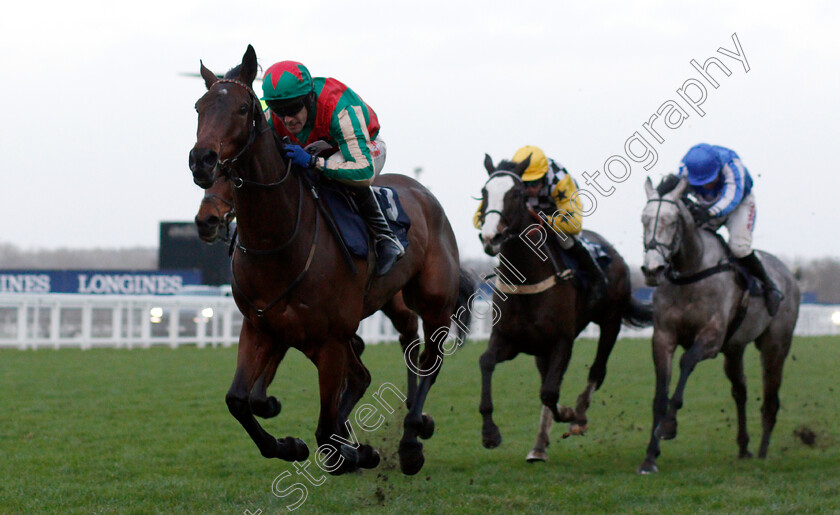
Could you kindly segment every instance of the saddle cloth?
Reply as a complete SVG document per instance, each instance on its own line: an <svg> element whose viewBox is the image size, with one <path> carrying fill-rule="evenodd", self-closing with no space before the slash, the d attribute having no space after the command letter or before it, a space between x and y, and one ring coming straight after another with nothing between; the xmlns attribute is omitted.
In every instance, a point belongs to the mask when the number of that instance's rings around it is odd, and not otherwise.
<svg viewBox="0 0 840 515"><path fill-rule="evenodd" d="M611 262L611 257L604 246L588 239L582 233L576 236L592 257L594 257L603 270L607 268ZM554 248L558 250L565 267L574 271L575 278L580 288L585 290L589 285L589 279L582 269L576 258L560 249L559 240Z"/></svg>
<svg viewBox="0 0 840 515"><path fill-rule="evenodd" d="M367 257L369 252L369 233L366 223L360 215L352 197L345 188L336 183L328 183L322 180L318 186L318 191L326 206L332 214L344 242L351 254L360 257ZM407 233L410 228L411 222L400 202L397 192L391 188L373 186L374 193L386 220L403 247L407 248L409 243Z"/></svg>

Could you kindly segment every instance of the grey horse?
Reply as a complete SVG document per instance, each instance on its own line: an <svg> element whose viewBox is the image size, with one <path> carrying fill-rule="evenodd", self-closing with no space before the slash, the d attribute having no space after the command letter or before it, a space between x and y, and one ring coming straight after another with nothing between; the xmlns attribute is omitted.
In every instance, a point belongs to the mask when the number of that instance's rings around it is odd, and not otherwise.
<svg viewBox="0 0 840 515"><path fill-rule="evenodd" d="M677 411L683 406L683 396L688 377L699 362L723 353L725 373L732 385L731 391L737 407L738 423L737 441L740 459L752 457L748 449L749 438L746 428L746 383L743 366L743 356L747 343L754 341L761 354L764 392L762 409L763 431L758 457L765 459L779 406L779 391L785 359L789 351L798 314L800 294L796 281L785 265L771 254L757 251L771 277L785 294L778 313L771 318L761 297L753 297L736 281L737 271L730 262L725 243L711 231L698 229L682 197L687 185L684 180L671 182L669 192L664 180L657 192L648 177L645 186L648 201L643 211L645 254L643 270L648 285L657 287L653 295L654 327L652 342L656 381L653 409L653 428L645 459L638 468L640 475L657 472L656 458L660 455L659 439L672 440L677 434ZM668 395L673 356L678 346L686 348L679 362L680 370L679 381L669 403Z"/></svg>

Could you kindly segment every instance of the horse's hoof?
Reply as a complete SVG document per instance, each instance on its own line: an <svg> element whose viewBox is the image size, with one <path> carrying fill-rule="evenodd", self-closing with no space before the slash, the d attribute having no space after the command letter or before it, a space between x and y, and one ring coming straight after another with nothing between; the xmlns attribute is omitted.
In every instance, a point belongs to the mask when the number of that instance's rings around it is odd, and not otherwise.
<svg viewBox="0 0 840 515"><path fill-rule="evenodd" d="M251 402L252 411L255 415L266 419L275 417L281 413L282 406L279 400L275 396L270 396L263 402L257 403Z"/></svg>
<svg viewBox="0 0 840 515"><path fill-rule="evenodd" d="M658 473L658 468L655 463L645 460L639 467L637 470L637 474L642 475L646 475Z"/></svg>
<svg viewBox="0 0 840 515"><path fill-rule="evenodd" d="M739 459L749 459L753 458L753 454L747 450L746 450L739 453Z"/></svg>
<svg viewBox="0 0 840 515"><path fill-rule="evenodd" d="M654 434L658 439L663 440L670 440L675 438L677 434L677 424L676 420L669 421L663 420L657 426L654 432Z"/></svg>
<svg viewBox="0 0 840 515"><path fill-rule="evenodd" d="M529 463L542 462L546 462L548 459L548 455L546 451L541 451L533 450L526 456L526 461Z"/></svg>
<svg viewBox="0 0 840 515"><path fill-rule="evenodd" d="M289 436L283 439L277 439L277 457L286 461L305 461L309 456L309 448L303 440Z"/></svg>
<svg viewBox="0 0 840 515"><path fill-rule="evenodd" d="M487 430L482 430L482 443L485 448L489 449L493 449L499 446L502 442L502 437L499 430L497 426L493 425L491 429Z"/></svg>
<svg viewBox="0 0 840 515"><path fill-rule="evenodd" d="M416 475L422 468L425 461L424 455L422 450L423 446L420 442L409 442L401 441L398 449L401 471L406 475Z"/></svg>
<svg viewBox="0 0 840 515"><path fill-rule="evenodd" d="M358 468L371 469L375 468L380 464L381 458L379 452L371 446L367 445L361 445L358 451Z"/></svg>
<svg viewBox="0 0 840 515"><path fill-rule="evenodd" d="M568 432L564 433L562 436L564 439L570 436L583 436L588 428L588 424L578 425L580 424L572 424Z"/></svg>
<svg viewBox="0 0 840 515"><path fill-rule="evenodd" d="M434 432L435 428L435 424L434 420L431 416L426 413L422 413L422 422L418 431L419 438L423 439L427 439L431 438Z"/></svg>

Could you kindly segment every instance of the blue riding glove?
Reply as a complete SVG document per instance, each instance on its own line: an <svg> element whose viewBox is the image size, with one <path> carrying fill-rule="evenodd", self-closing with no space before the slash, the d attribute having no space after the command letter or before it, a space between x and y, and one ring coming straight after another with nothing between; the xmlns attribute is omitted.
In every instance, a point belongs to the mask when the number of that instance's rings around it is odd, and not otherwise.
<svg viewBox="0 0 840 515"><path fill-rule="evenodd" d="M313 168L315 157L311 155L299 145L285 145L285 156L289 159L296 165L303 168Z"/></svg>

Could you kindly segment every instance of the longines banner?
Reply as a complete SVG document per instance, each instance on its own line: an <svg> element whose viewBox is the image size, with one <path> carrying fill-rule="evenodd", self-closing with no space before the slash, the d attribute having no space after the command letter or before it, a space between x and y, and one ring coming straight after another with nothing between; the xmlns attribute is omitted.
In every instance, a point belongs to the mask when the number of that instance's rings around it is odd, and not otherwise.
<svg viewBox="0 0 840 515"><path fill-rule="evenodd" d="M105 271L87 270L42 270L35 271L13 270L0 270L0 293L66 293L124 295L169 295L178 293L182 286L201 284L201 273L197 271L185 270L135 271L109 270Z"/></svg>

